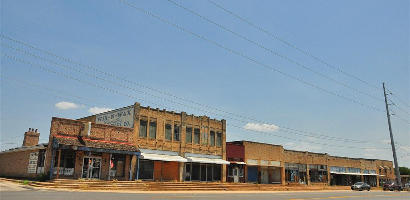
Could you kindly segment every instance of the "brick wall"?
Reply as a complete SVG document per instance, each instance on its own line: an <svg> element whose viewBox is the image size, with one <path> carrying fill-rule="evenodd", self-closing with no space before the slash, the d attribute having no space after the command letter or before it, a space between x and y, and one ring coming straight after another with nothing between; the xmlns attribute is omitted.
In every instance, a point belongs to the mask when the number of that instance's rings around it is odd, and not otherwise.
<svg viewBox="0 0 410 200"><path fill-rule="evenodd" d="M30 153L35 152L39 152L38 148L37 150L15 151L17 152L4 152L0 153L0 176L5 177L23 177L30 178L37 176L37 174L33 173L28 174L28 167L30 155Z"/></svg>

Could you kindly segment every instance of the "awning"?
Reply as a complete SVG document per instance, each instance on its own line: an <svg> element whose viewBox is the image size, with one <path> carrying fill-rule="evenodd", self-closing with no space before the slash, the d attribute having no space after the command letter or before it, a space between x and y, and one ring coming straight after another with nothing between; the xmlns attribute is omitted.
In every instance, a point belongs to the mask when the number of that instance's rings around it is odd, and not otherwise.
<svg viewBox="0 0 410 200"><path fill-rule="evenodd" d="M349 175L372 175L376 176L379 174L369 174L365 173L367 174L363 173L355 173L341 172L333 172L335 171L331 172L333 171L329 172L332 174L336 174Z"/></svg>
<svg viewBox="0 0 410 200"><path fill-rule="evenodd" d="M187 162L187 159L184 158L180 156L172 155L155 154L145 153L141 153L140 158L143 159L153 160L160 161L166 161L183 162Z"/></svg>
<svg viewBox="0 0 410 200"><path fill-rule="evenodd" d="M225 164L229 165L231 163L222 159L212 158L196 157L187 157L188 162L206 163L211 164Z"/></svg>
<svg viewBox="0 0 410 200"><path fill-rule="evenodd" d="M244 162L230 161L228 161L232 164L236 164L245 165L247 164Z"/></svg>

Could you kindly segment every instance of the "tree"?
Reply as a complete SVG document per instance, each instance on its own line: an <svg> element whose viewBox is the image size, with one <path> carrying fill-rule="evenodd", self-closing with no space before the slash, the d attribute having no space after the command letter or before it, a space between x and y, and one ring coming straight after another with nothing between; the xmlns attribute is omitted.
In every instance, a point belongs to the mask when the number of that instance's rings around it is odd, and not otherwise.
<svg viewBox="0 0 410 200"><path fill-rule="evenodd" d="M404 167L399 167L400 174L403 175L410 175L410 168Z"/></svg>

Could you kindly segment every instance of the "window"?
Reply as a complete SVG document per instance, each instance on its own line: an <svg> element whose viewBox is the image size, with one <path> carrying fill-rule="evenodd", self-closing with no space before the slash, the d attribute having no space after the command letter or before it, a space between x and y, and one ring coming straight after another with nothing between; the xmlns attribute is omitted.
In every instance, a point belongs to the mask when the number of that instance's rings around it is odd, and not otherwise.
<svg viewBox="0 0 410 200"><path fill-rule="evenodd" d="M140 120L140 128L139 137L143 137L143 138L147 137L147 121L145 120Z"/></svg>
<svg viewBox="0 0 410 200"><path fill-rule="evenodd" d="M215 146L215 132L214 131L210 131L210 146Z"/></svg>
<svg viewBox="0 0 410 200"><path fill-rule="evenodd" d="M151 121L149 124L150 125L149 128L149 138L154 139L156 138L156 129L157 125L155 121Z"/></svg>
<svg viewBox="0 0 410 200"><path fill-rule="evenodd" d="M203 132L202 135L202 143L203 145L207 145L208 143L208 133L207 132Z"/></svg>
<svg viewBox="0 0 410 200"><path fill-rule="evenodd" d="M192 127L186 127L186 143L192 143Z"/></svg>
<svg viewBox="0 0 410 200"><path fill-rule="evenodd" d="M199 128L195 128L194 131L194 142L195 144L199 144L200 140L200 129Z"/></svg>
<svg viewBox="0 0 410 200"><path fill-rule="evenodd" d="M165 139L168 140L172 140L172 126L170 124L166 124L165 127Z"/></svg>
<svg viewBox="0 0 410 200"><path fill-rule="evenodd" d="M180 141L180 126L178 125L174 125L174 141Z"/></svg>
<svg viewBox="0 0 410 200"><path fill-rule="evenodd" d="M223 133L219 132L218 131L216 140L216 144L218 147L222 146L222 134Z"/></svg>

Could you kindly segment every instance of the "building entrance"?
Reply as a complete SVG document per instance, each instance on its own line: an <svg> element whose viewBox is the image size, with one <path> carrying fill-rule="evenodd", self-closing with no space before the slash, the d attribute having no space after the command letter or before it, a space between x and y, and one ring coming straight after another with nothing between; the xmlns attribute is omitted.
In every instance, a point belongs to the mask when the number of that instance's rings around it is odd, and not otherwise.
<svg viewBox="0 0 410 200"><path fill-rule="evenodd" d="M83 159L82 178L91 179L98 179L100 178L101 166L101 157L84 157Z"/></svg>

